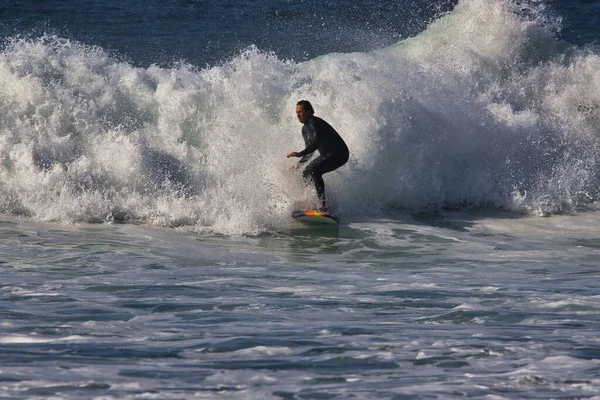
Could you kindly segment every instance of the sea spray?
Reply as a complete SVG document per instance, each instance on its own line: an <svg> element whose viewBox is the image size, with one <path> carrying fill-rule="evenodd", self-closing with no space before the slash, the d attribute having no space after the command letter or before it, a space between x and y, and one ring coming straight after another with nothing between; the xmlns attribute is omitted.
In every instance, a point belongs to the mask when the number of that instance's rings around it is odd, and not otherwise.
<svg viewBox="0 0 600 400"><path fill-rule="evenodd" d="M315 107L317 115L331 123L347 142L353 155L349 164L325 176L328 196L342 215L375 216L388 207L427 209L443 207L488 206L541 214L576 210L597 201L600 58L591 49L582 49L556 39L557 25L535 7L525 11L510 1L464 0L420 34L389 47L366 53L328 54L306 62L285 61L254 47L214 67L199 68L184 63L168 68L138 68L109 56L103 49L53 36L30 39L16 38L6 43L0 57L0 107L2 112L0 150L0 210L42 221L138 221L159 226L188 226L217 234L254 234L289 227L289 212L297 205L315 198L311 185L305 185L284 154L304 148L294 110L296 100L309 99Z"/></svg>

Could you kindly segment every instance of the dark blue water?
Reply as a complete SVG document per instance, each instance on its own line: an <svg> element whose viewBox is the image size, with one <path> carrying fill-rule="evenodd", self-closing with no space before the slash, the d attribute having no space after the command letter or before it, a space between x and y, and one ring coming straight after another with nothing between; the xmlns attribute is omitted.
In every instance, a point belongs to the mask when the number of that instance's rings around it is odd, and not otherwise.
<svg viewBox="0 0 600 400"><path fill-rule="evenodd" d="M34 36L49 33L103 48L139 66L147 66L151 64L168 65L182 60L201 67L231 58L252 44L265 51L273 51L280 58L301 61L332 52L366 51L385 46L419 33L433 20L454 7L456 0L338 1L302 0L224 1L214 2L195 0L169 0L157 2L106 0L89 0L84 4L54 0L44 1L8 0L0 10L0 37L19 35ZM573 0L548 0L546 13L554 19L559 15L562 19L562 29L558 36L574 44L584 45L598 40L600 6L597 1Z"/></svg>

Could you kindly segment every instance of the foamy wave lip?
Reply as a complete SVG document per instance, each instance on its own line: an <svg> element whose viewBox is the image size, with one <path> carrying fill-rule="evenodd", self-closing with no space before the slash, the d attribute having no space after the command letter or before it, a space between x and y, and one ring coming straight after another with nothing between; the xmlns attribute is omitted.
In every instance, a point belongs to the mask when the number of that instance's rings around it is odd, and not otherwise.
<svg viewBox="0 0 600 400"><path fill-rule="evenodd" d="M136 222L230 235L255 235L292 228L289 213L297 203L315 201L315 191L295 173L285 155L304 146L293 110L298 99L310 99L319 115L332 124L349 145L353 156L347 165L325 176L329 199L343 215L377 215L387 207L422 208L489 206L542 215L581 208L599 199L597 128L600 120L600 98L597 91L600 58L590 50L582 50L556 39L556 25L538 9L506 0L461 0L452 12L445 14L419 35L370 53L330 54L302 63L281 60L252 46L222 65L203 69L183 64L170 68L137 68L114 59L101 49L54 36L11 40L2 50L0 61L0 85L3 89L3 124L0 139L0 211L42 221L75 222Z"/></svg>
<svg viewBox="0 0 600 400"><path fill-rule="evenodd" d="M499 290L501 290L501 288L496 286L487 286L485 287L481 287L480 286L479 291L486 293L491 293L495 292Z"/></svg>
<svg viewBox="0 0 600 400"><path fill-rule="evenodd" d="M273 356L286 356L294 354L294 351L290 348L282 346L258 346L250 348L238 350L233 353L239 355L250 357Z"/></svg>
<svg viewBox="0 0 600 400"><path fill-rule="evenodd" d="M439 285L434 283L415 282L413 283L395 283L377 286L375 289L380 291L395 290L403 290L426 289L435 289L439 288Z"/></svg>
<svg viewBox="0 0 600 400"><path fill-rule="evenodd" d="M267 292L280 293L289 293L302 294L311 293L315 292L316 288L308 286L303 286L305 287L276 287L266 290Z"/></svg>
<svg viewBox="0 0 600 400"><path fill-rule="evenodd" d="M600 304L595 296L591 296L594 297L590 299L586 298L568 298L557 300L547 300L539 298L533 299L532 303L539 307L555 309L577 309L581 310L582 308L589 309L590 312L597 308Z"/></svg>
<svg viewBox="0 0 600 400"><path fill-rule="evenodd" d="M58 296L61 294L57 292L42 292L34 291L19 287L15 286L11 286L9 287L5 287L0 289L0 291L10 293L11 295L26 296L34 297L49 296Z"/></svg>
<svg viewBox="0 0 600 400"><path fill-rule="evenodd" d="M84 336L74 335L58 338L41 337L18 335L13 335L11 336L0 337L0 343L5 344L16 344L39 343L50 343L68 341L73 341L90 340Z"/></svg>

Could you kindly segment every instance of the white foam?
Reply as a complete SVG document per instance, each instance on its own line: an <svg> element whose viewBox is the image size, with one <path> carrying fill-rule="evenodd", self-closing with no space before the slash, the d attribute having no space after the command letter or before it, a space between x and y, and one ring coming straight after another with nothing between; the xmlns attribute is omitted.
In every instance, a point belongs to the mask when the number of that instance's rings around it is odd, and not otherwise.
<svg viewBox="0 0 600 400"><path fill-rule="evenodd" d="M271 357L276 356L287 356L293 354L293 350L287 347L281 346L256 346L256 347L245 349L235 351L234 354L249 357L267 356Z"/></svg>
<svg viewBox="0 0 600 400"><path fill-rule="evenodd" d="M556 22L541 17L543 9L529 9L525 18L516 4L509 0L461 0L455 9L430 25L423 33L389 47L368 53L330 54L299 64L251 48L222 65L203 69L183 64L172 68L137 68L111 58L105 51L50 35L33 40L14 39L0 52L0 107L3 117L0 139L0 211L43 221L107 221L133 219L160 226L191 226L196 229L227 234L254 234L286 228L293 204L314 199L314 190L305 188L285 154L304 148L293 109L298 99L311 99L318 114L332 124L346 140L354 156L347 166L326 176L328 194L342 212L373 214L380 206L437 207L447 204L487 204L540 214L574 209L596 199L597 130L600 123L600 56L556 40Z"/></svg>
<svg viewBox="0 0 600 400"><path fill-rule="evenodd" d="M0 343L5 344L16 344L39 343L50 343L62 341L76 341L87 340L88 338L82 336L76 335L72 335L64 337L57 338L45 337L27 336L21 335L8 335L10 336L0 337Z"/></svg>

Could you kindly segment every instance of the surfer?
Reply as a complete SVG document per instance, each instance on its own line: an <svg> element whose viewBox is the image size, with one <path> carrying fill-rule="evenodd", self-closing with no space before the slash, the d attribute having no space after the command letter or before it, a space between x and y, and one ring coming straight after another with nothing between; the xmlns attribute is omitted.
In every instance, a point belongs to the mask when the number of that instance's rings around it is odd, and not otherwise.
<svg viewBox="0 0 600 400"><path fill-rule="evenodd" d="M325 121L318 117L314 116L314 110L310 102L306 100L300 100L296 106L296 115L299 121L303 124L302 133L305 142L306 148L299 152L292 152L287 155L287 158L296 157L300 157L298 166L305 164L311 157L314 152L318 149L319 155L303 170L303 177L306 181L313 180L320 203L319 210L326 212L327 208L325 193L325 187L323 178L323 174L330 172L344 165L349 160L349 151L347 146L339 134Z"/></svg>

